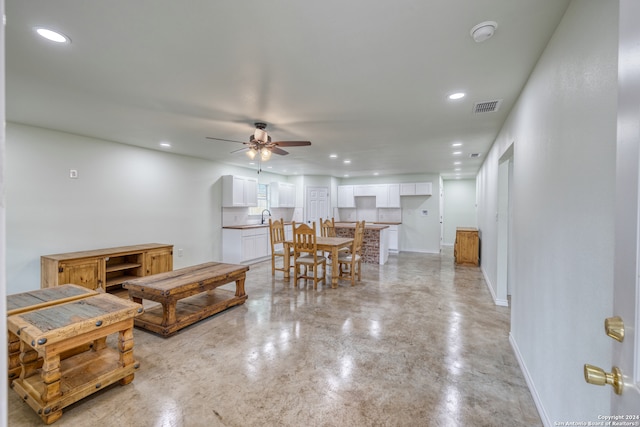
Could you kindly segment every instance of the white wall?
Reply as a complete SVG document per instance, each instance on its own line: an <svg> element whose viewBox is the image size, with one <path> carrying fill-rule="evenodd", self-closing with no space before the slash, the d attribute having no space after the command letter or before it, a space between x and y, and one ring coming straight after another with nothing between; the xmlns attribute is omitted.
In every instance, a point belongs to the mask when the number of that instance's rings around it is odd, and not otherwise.
<svg viewBox="0 0 640 427"><path fill-rule="evenodd" d="M443 202L444 206L443 219L444 230L443 245L453 245L455 242L457 227L477 227L476 194L476 180L463 179L465 180L444 180L443 184L444 194Z"/></svg>
<svg viewBox="0 0 640 427"><path fill-rule="evenodd" d="M178 268L208 261L221 260L221 188L220 176L228 174L251 176L255 171L182 156L17 124L9 123L7 127L7 167L5 176L7 209L7 293L11 294L40 288L40 255L146 243L167 243L184 250L181 258L174 251L174 267ZM260 182L284 180L280 176L262 172ZM78 169L79 179L69 179L69 169Z"/></svg>
<svg viewBox="0 0 640 427"><path fill-rule="evenodd" d="M7 342L7 336L6 315L7 311L5 294L7 294L6 281L6 217L5 200L5 145L5 130L3 125L0 129L0 342L3 343ZM5 35L4 24L0 30L0 123L5 124ZM8 423L8 409L7 382L3 380L0 386L0 427L5 427ZM8 366L7 353L5 350L0 353L0 367ZM4 0L0 0L0 16L4 16Z"/></svg>
<svg viewBox="0 0 640 427"><path fill-rule="evenodd" d="M602 339L604 318L611 315L612 303L616 121L618 3L595 0L573 1L522 92L478 175L478 223L482 233L482 268L490 281L495 281L496 251L495 243L498 183L498 161L503 152L514 142L512 204L514 273L513 271L511 340L546 426L563 421L597 421L597 415L609 414L610 389L585 384L582 372L584 362L597 363L610 360L610 345L593 345Z"/></svg>

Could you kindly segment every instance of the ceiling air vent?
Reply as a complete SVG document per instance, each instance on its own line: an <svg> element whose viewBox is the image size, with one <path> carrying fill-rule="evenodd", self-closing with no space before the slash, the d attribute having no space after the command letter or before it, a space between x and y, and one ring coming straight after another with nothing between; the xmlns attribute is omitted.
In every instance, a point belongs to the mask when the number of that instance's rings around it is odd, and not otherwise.
<svg viewBox="0 0 640 427"><path fill-rule="evenodd" d="M480 153L472 153L468 155L470 156L468 157L472 158L476 158L480 157Z"/></svg>
<svg viewBox="0 0 640 427"><path fill-rule="evenodd" d="M498 111L502 101L502 99L498 100L488 101L483 102L479 102L474 104L474 114L494 112Z"/></svg>

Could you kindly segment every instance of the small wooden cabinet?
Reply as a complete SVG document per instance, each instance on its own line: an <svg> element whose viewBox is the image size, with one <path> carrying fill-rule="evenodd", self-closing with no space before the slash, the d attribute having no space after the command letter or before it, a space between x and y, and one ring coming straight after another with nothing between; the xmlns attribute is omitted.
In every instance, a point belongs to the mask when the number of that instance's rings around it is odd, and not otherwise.
<svg viewBox="0 0 640 427"><path fill-rule="evenodd" d="M456 264L465 265L473 265L477 266L479 263L479 237L477 228L461 227L456 228L456 237L454 249L454 260Z"/></svg>
<svg viewBox="0 0 640 427"><path fill-rule="evenodd" d="M136 278L173 270L173 245L159 244L143 244L139 245L48 255L41 257L41 288L49 288L68 283L76 284L91 289L111 292L119 290L123 282Z"/></svg>

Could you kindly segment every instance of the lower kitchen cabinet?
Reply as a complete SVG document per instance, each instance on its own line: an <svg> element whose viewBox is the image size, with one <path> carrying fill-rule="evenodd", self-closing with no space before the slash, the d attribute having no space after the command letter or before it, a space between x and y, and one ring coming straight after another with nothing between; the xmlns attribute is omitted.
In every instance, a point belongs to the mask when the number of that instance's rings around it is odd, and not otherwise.
<svg viewBox="0 0 640 427"><path fill-rule="evenodd" d="M253 227L223 228L222 233L223 238L222 245L222 262L235 264L255 262L265 259L270 255L269 232L268 226L262 226L260 227Z"/></svg>

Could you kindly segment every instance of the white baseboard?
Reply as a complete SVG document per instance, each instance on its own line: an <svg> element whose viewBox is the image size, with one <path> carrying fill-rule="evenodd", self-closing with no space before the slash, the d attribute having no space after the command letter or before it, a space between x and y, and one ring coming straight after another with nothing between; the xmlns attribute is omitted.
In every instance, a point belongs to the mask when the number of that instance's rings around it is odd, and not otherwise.
<svg viewBox="0 0 640 427"><path fill-rule="evenodd" d="M503 299L499 299L497 298L494 290L490 280L489 279L484 269L481 266L481 270L486 283L493 300L495 305L509 307L508 300Z"/></svg>
<svg viewBox="0 0 640 427"><path fill-rule="evenodd" d="M526 383L532 396L542 422L545 427L550 427L553 425L550 420L542 404L532 379L527 369L520 352L517 344L511 333L509 335L509 341L524 377Z"/></svg>

